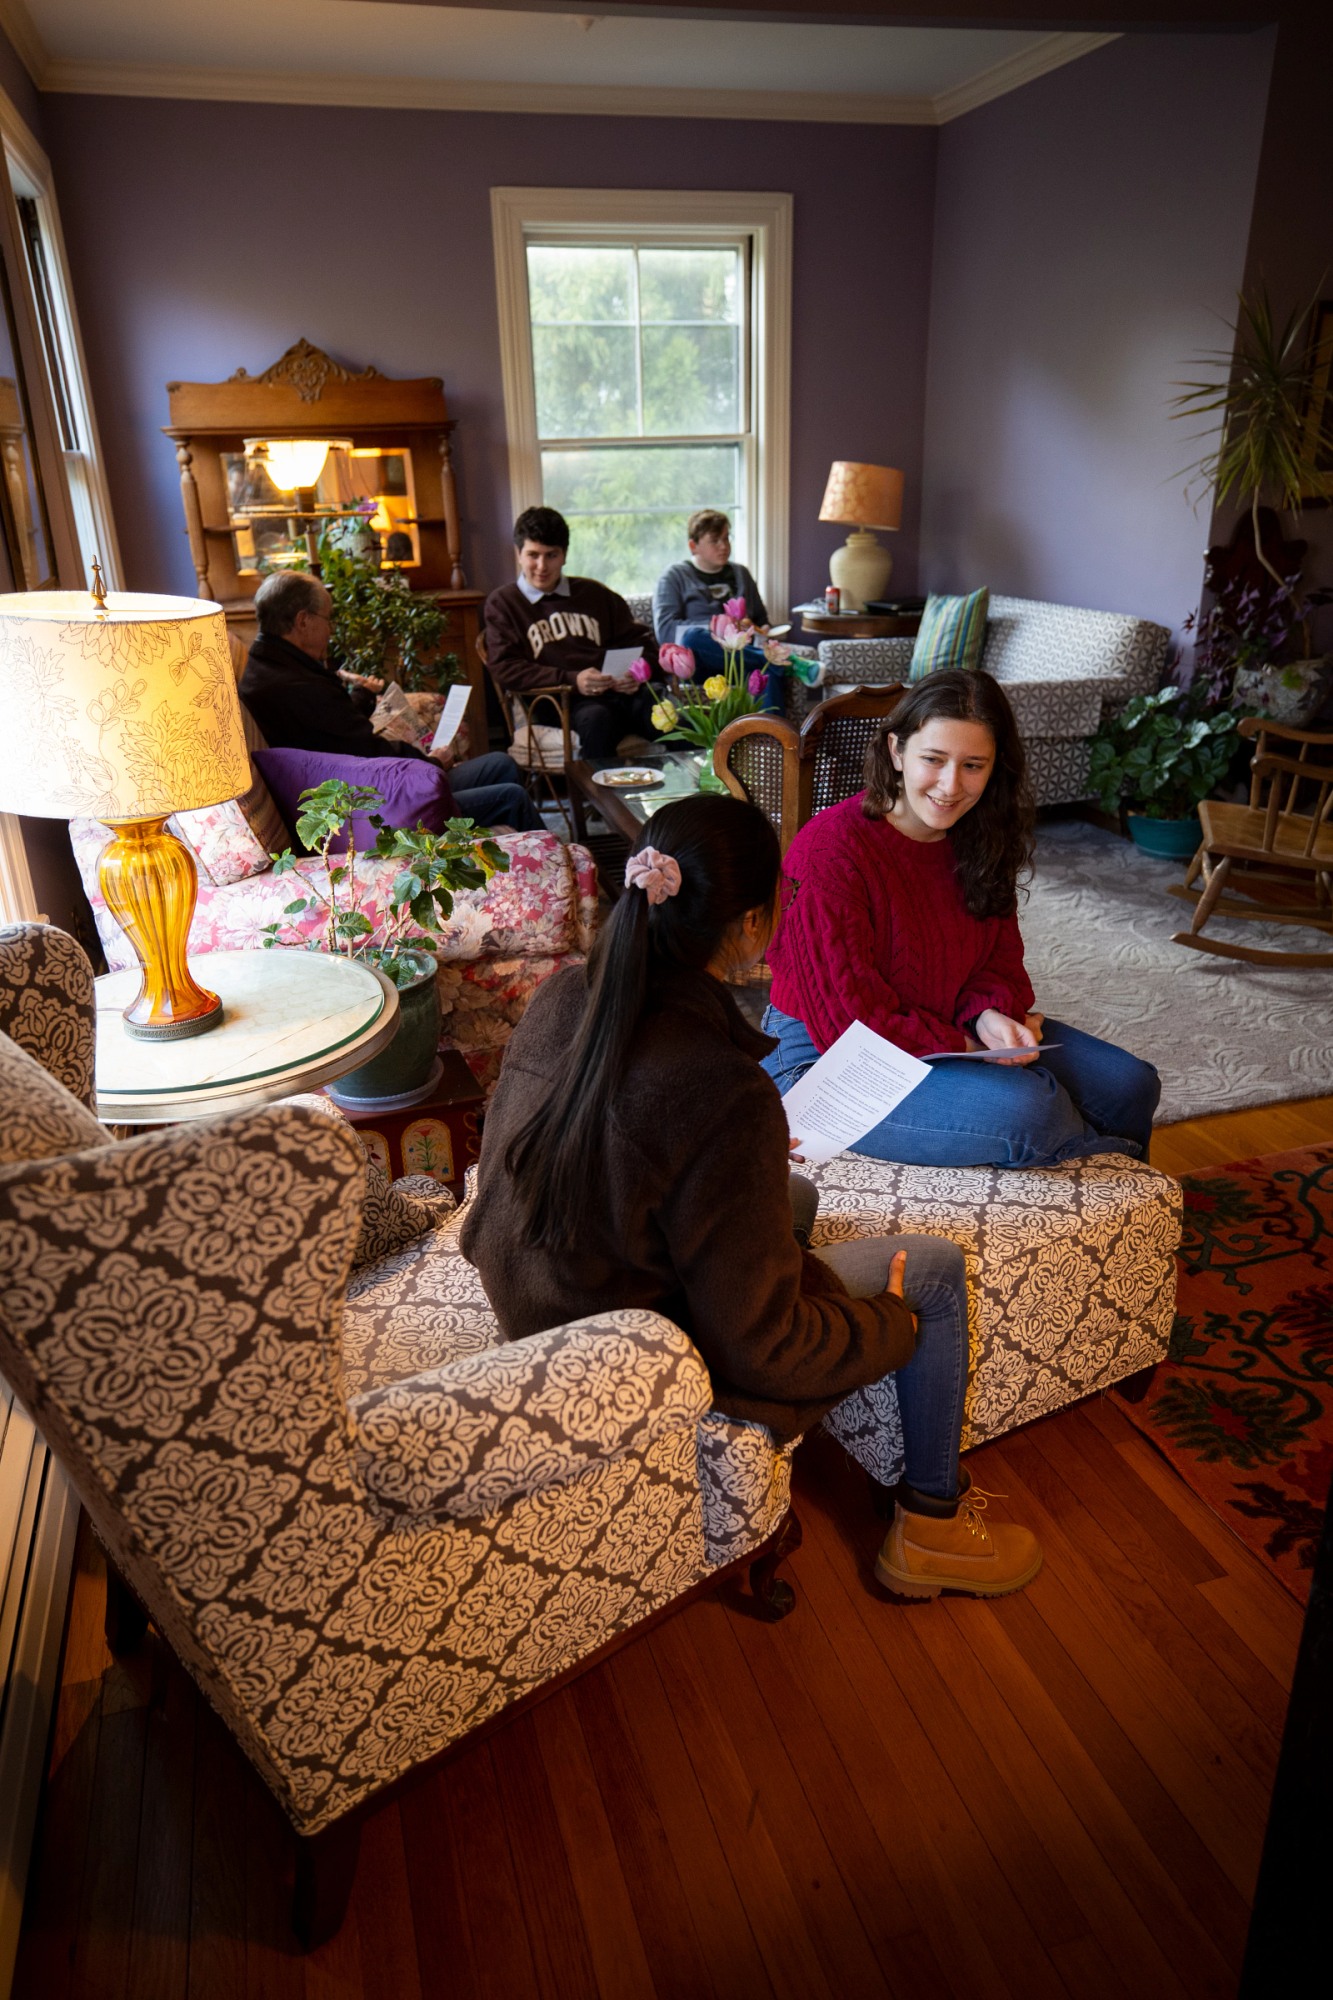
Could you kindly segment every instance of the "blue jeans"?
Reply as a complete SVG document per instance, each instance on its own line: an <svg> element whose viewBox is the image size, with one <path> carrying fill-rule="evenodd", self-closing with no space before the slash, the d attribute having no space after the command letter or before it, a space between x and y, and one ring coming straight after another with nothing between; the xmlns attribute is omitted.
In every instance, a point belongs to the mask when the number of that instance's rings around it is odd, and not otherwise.
<svg viewBox="0 0 1333 2000"><path fill-rule="evenodd" d="M522 782L521 770L508 754L496 752L467 760L452 767L448 774L450 786L459 815L471 818L480 826L506 825L520 832L544 831L544 821Z"/></svg>
<svg viewBox="0 0 1333 2000"><path fill-rule="evenodd" d="M885 1291L893 1255L905 1250L904 1297L918 1318L917 1345L911 1360L894 1375L904 1439L904 1476L909 1486L939 1499L952 1500L958 1493L960 1440L969 1357L965 1263L961 1248L947 1239L921 1235L864 1238L827 1246L814 1253L837 1273L852 1297L870 1297Z"/></svg>
<svg viewBox="0 0 1333 2000"><path fill-rule="evenodd" d="M851 1151L872 1158L913 1165L1035 1167L1098 1154L1125 1153L1146 1159L1161 1085L1155 1068L1116 1046L1049 1018L1042 1029L1044 1041L1061 1044L1032 1064L942 1063ZM770 1006L762 1024L780 1045L762 1064L784 1095L819 1056L804 1024Z"/></svg>

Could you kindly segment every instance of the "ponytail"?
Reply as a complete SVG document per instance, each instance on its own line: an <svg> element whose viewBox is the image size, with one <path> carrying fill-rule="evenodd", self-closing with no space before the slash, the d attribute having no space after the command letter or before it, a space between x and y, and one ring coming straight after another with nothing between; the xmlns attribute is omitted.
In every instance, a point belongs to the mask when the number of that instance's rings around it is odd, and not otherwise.
<svg viewBox="0 0 1333 2000"><path fill-rule="evenodd" d="M627 868L627 885L600 933L589 959L587 997L564 1075L506 1148L504 1162L524 1216L524 1243L560 1253L575 1246L602 1195L602 1135L641 1020L659 982L673 966L702 972L716 958L734 924L750 910L773 904L781 868L779 841L767 817L754 805L729 797L701 794L662 807L636 841L635 856L655 848L657 867ZM650 886L678 871L679 888L650 901ZM674 861L675 871L661 869L662 860Z"/></svg>

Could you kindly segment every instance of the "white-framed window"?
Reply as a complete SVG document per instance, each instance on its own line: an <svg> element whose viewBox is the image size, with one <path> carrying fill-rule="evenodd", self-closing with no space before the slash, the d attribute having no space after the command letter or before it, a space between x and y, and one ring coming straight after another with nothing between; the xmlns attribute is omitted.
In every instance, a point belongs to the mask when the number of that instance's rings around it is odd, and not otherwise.
<svg viewBox="0 0 1333 2000"><path fill-rule="evenodd" d="M551 504L571 526L571 567L630 595L649 592L664 567L685 555L684 522L698 507L718 507L732 517L734 554L754 571L772 616L781 616L787 601L792 201L780 194L496 188L492 200L512 507Z"/></svg>
<svg viewBox="0 0 1333 2000"><path fill-rule="evenodd" d="M99 558L108 587L123 588L122 568L92 405L49 160L9 101L0 92L0 112L8 187L0 193L9 208L9 236L22 266L27 306L41 359L64 480L64 498L75 542L81 582L89 578L94 555Z"/></svg>

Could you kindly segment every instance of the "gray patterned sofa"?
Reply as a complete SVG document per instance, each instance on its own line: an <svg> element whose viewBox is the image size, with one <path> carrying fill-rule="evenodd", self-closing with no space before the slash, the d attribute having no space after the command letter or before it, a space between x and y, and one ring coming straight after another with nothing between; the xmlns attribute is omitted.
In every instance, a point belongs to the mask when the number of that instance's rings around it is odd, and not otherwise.
<svg viewBox="0 0 1333 2000"><path fill-rule="evenodd" d="M1133 695L1156 691L1165 673L1170 636L1166 627L1132 616L996 595L991 600L981 665L1004 685L1027 749L1034 791L1038 805L1076 802L1092 797L1088 780L1089 743L1104 715L1117 712ZM818 649L830 694L846 686L907 682L914 641L908 637L873 640L825 640Z"/></svg>
<svg viewBox="0 0 1333 2000"><path fill-rule="evenodd" d="M792 1448L711 1410L709 1375L685 1333L656 1314L615 1310L506 1346L458 1240L463 1212L434 1183L384 1181L341 1120L302 1100L114 1142L91 1116L92 986L86 957L62 932L24 925L0 933L0 1368L32 1410L126 1583L195 1678L302 1835L315 1835L482 1723L773 1537L788 1516ZM966 1442L975 1444L1130 1374L1164 1354L1172 1318L1180 1194L1162 1174L1112 1157L1039 1174L891 1168L845 1156L817 1171L823 1202L816 1241L904 1226L952 1237L965 1247L973 1296L974 1358ZM897 1397L891 1378L848 1399L827 1421L849 1452L885 1483L901 1472Z"/></svg>

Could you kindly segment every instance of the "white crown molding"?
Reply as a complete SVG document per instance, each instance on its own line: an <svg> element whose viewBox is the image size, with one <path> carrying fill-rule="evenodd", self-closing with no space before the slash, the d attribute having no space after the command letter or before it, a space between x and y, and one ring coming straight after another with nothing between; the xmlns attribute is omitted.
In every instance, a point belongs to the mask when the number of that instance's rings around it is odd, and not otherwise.
<svg viewBox="0 0 1333 2000"><path fill-rule="evenodd" d="M932 99L936 122L943 125L1121 37L1115 33L1055 33Z"/></svg>
<svg viewBox="0 0 1333 2000"><path fill-rule="evenodd" d="M22 0L0 0L0 25L38 89L43 87L43 78L50 66L50 55Z"/></svg>
<svg viewBox="0 0 1333 2000"><path fill-rule="evenodd" d="M44 92L395 109L439 109L474 112L934 126L942 124L1116 38L1101 34L1054 34L938 97L823 91L760 91L620 85L545 85L424 78L382 78L311 73L285 75L271 70L208 69L186 66L47 60L36 79ZM0 22L8 9L21 8L21 0L0 0Z"/></svg>

